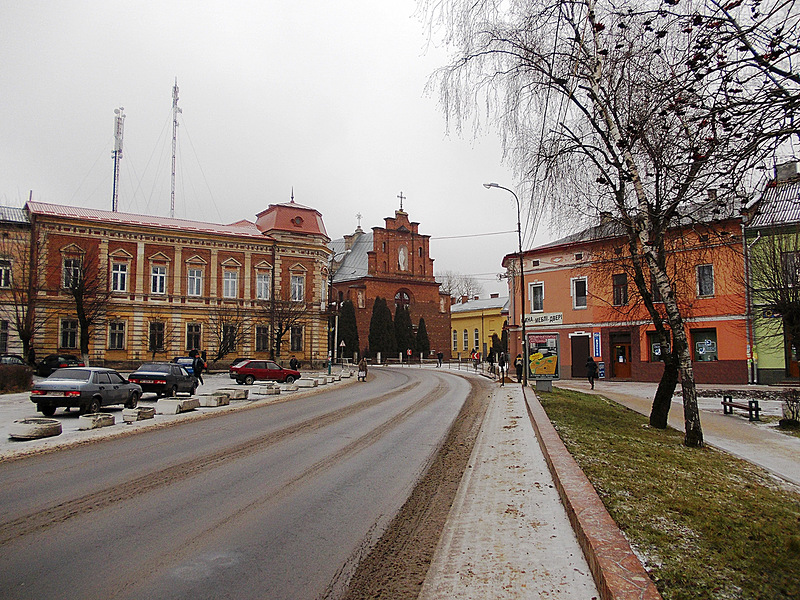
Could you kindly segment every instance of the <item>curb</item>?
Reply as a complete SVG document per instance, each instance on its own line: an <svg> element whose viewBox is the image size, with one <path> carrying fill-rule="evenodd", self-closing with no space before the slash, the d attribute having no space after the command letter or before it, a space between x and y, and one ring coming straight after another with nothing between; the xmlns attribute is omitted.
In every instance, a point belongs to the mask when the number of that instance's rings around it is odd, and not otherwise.
<svg viewBox="0 0 800 600"><path fill-rule="evenodd" d="M642 564L604 506L591 483L566 448L535 395L530 401L526 389L522 389L529 417L537 434L537 438L570 521L588 562L602 600L663 600Z"/></svg>

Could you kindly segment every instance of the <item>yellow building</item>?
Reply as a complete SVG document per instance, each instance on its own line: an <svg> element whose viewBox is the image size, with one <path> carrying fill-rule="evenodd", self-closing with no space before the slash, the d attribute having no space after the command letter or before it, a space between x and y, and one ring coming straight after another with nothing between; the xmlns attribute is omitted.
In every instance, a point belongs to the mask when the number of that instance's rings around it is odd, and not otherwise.
<svg viewBox="0 0 800 600"><path fill-rule="evenodd" d="M459 302L451 306L451 354L453 358L468 358L472 350L476 349L481 353L481 357L485 358L492 347L492 337L497 336L498 340L502 338L503 328L507 321L508 311L508 297L501 298L498 294L493 294L487 299L476 299L469 300L465 297Z"/></svg>
<svg viewBox="0 0 800 600"><path fill-rule="evenodd" d="M4 243L0 265L12 274L0 283L0 306L10 337L20 337L21 320L14 317L14 309L25 303L35 314L31 343L38 359L50 353L81 354L82 337L89 336L86 358L93 364L128 366L152 359L168 360L194 349L207 351L209 361L227 362L238 356L287 358L293 354L306 365L323 362L327 355L327 297L328 237L319 211L293 202L271 205L252 220L223 224L114 212L29 201L24 210L28 223L16 212L3 219L4 241L11 237L27 246L22 253Z"/></svg>

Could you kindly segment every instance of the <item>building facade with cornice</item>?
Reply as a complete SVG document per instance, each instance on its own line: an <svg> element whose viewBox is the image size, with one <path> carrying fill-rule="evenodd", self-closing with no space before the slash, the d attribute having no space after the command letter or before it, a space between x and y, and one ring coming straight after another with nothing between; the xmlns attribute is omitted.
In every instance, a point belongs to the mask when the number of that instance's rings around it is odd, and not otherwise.
<svg viewBox="0 0 800 600"><path fill-rule="evenodd" d="M384 227L373 227L371 233L366 233L359 226L354 233L332 241L331 284L334 301L352 300L355 310L360 344L359 355L366 349L373 306L377 297L385 298L394 316L397 305L408 307L414 328L424 318L433 357L440 351L449 358L450 304L449 296L441 291L434 277L433 266L434 259L429 256L430 235L419 234L419 223L411 222L407 213L401 209L395 211L394 217L386 217Z"/></svg>
<svg viewBox="0 0 800 600"><path fill-rule="evenodd" d="M29 266L35 277L27 284L20 264L13 264L14 286L29 285L35 300L36 330L32 343L38 357L57 352L79 354L82 327L78 317L76 294L69 287L76 277L91 283L83 294L86 304L97 313L89 332L89 363L126 367L148 360L170 360L193 349L206 350L209 360L225 364L236 357L271 357L287 359L293 354L306 365L324 361L327 351L326 277L330 243L319 211L293 202L270 205L252 221L222 224L131 214L33 202L24 207L29 219ZM0 288L3 305L8 307L12 294Z"/></svg>

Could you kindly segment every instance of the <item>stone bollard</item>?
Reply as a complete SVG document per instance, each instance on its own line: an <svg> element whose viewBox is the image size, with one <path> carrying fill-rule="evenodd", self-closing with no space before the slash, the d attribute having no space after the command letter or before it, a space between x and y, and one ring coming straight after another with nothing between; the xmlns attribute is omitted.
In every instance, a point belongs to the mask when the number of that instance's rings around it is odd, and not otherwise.
<svg viewBox="0 0 800 600"><path fill-rule="evenodd" d="M245 388L222 388L217 391L227 393L231 400L246 400L248 397L249 389Z"/></svg>
<svg viewBox="0 0 800 600"><path fill-rule="evenodd" d="M138 407L130 409L127 408L123 409L123 421L126 423L136 422L137 421L154 418L155 412L155 407Z"/></svg>
<svg viewBox="0 0 800 600"><path fill-rule="evenodd" d="M228 394L224 392L211 392L213 393L201 394L198 398L201 407L217 407L231 404L230 403L230 398Z"/></svg>
<svg viewBox="0 0 800 600"><path fill-rule="evenodd" d="M304 378L300 378L296 383L299 388L310 388L317 387L318 383L316 379Z"/></svg>
<svg viewBox="0 0 800 600"><path fill-rule="evenodd" d="M192 397L184 399L171 398L159 399L156 404L156 413L165 415L178 414L199 408L200 404L197 398Z"/></svg>
<svg viewBox="0 0 800 600"><path fill-rule="evenodd" d="M88 430L115 425L115 419L114 415L107 413L94 413L88 414L80 415L78 419L78 430Z"/></svg>

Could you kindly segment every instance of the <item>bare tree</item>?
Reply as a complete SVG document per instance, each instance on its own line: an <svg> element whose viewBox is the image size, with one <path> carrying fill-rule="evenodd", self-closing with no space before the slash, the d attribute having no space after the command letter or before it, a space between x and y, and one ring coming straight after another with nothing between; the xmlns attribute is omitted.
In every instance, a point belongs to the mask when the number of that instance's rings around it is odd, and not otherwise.
<svg viewBox="0 0 800 600"><path fill-rule="evenodd" d="M293 327L301 326L310 319L312 306L310 303L287 300L275 300L262 303L262 308L269 316L272 327L273 339L273 346L271 352L271 357L275 360L280 358L283 341L287 333L290 333Z"/></svg>
<svg viewBox="0 0 800 600"><path fill-rule="evenodd" d="M82 255L69 257L62 266L62 286L69 293L73 300L79 326L79 347L84 363L89 365L89 348L92 337L98 327L102 327L106 320L106 312L111 293L108 278L108 272L104 265L101 265L98 250L93 246Z"/></svg>
<svg viewBox="0 0 800 600"><path fill-rule="evenodd" d="M8 302L0 303L0 311L9 320L21 341L23 357L33 365L34 356L32 340L37 333L45 327L48 318L36 312L36 304L40 289L40 274L45 271L45 255L42 249L45 245L45 239L36 235L26 228L9 231L0 238L0 259L9 263L2 266L3 276L9 279L2 284L7 288Z"/></svg>
<svg viewBox="0 0 800 600"><path fill-rule="evenodd" d="M211 309L209 317L209 333L211 337L212 349L212 363L215 363L238 349L248 340L252 330L252 320L248 312L237 303L232 305L221 303Z"/></svg>
<svg viewBox="0 0 800 600"><path fill-rule="evenodd" d="M440 284L440 290L457 299L464 297L471 299L484 293L484 288L473 276L450 270L446 270L437 276L436 279Z"/></svg>
<svg viewBox="0 0 800 600"><path fill-rule="evenodd" d="M531 0L510 4L497 0L423 0L433 27L441 27L448 42L457 48L458 58L436 76L446 114L459 125L464 121L500 128L508 158L522 179L533 213L547 209L572 222L607 210L627 237L627 251L642 300L655 322L659 314L647 282L654 281L663 302L663 315L672 333L683 393L686 446L703 445L690 350L682 313L667 266L667 231L687 221L708 222L724 203L728 212L746 191L753 168L762 165L797 130L793 118L799 87L791 62L798 50L798 30L792 1L717 4L712 0L659 0L613 3L608 0L570 0L554 3Z"/></svg>
<svg viewBox="0 0 800 600"><path fill-rule="evenodd" d="M145 347L150 354L151 360L155 361L158 354L163 354L166 360L171 353L179 352L180 346L180 328L167 314L152 309L143 315L143 320L144 326L141 332L141 346Z"/></svg>

